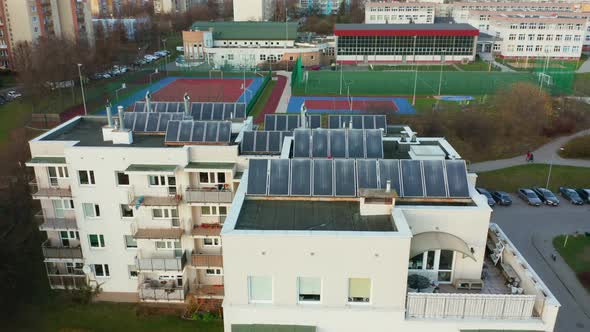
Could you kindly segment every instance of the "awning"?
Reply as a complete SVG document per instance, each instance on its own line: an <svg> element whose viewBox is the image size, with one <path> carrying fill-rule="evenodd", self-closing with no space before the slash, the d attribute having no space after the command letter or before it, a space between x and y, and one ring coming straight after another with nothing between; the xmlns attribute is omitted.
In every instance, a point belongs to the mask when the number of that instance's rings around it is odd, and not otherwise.
<svg viewBox="0 0 590 332"><path fill-rule="evenodd" d="M252 324L248 325L244 324L232 324L231 332L316 332L316 326L291 325L272 325Z"/></svg>
<svg viewBox="0 0 590 332"><path fill-rule="evenodd" d="M186 172L191 172L215 170L233 170L235 163L225 162L193 162L184 167Z"/></svg>
<svg viewBox="0 0 590 332"><path fill-rule="evenodd" d="M425 233L420 233L413 236L411 241L410 258L414 257L419 254L431 250L436 250L440 249L445 250L452 250L463 254L475 260L470 248L464 240L454 235L443 232L423 232Z"/></svg>
<svg viewBox="0 0 590 332"><path fill-rule="evenodd" d="M30 161L26 162L26 165L31 167L34 166L54 165L57 164L66 164L66 161L65 157L33 157Z"/></svg>
<svg viewBox="0 0 590 332"><path fill-rule="evenodd" d="M151 173L173 173L177 170L177 165L145 164L131 164L124 172Z"/></svg>

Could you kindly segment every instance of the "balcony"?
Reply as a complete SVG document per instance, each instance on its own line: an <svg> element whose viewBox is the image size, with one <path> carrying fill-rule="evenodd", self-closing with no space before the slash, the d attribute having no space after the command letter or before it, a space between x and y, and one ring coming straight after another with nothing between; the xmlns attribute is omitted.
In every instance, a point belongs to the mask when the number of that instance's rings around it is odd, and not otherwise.
<svg viewBox="0 0 590 332"><path fill-rule="evenodd" d="M75 214L74 210L64 210L63 215L59 217L55 217L55 212L50 210L41 210L34 216L38 220L39 226L40 231L59 231L74 230L78 230Z"/></svg>
<svg viewBox="0 0 590 332"><path fill-rule="evenodd" d="M132 187L130 188L128 197L129 205L138 208L141 206L178 206L178 205L182 199L182 195L177 194L176 187L172 186L173 187L159 187L149 188L148 192L139 192Z"/></svg>
<svg viewBox="0 0 590 332"><path fill-rule="evenodd" d="M48 274L48 278L51 289L78 289L83 287L87 285L87 280L85 275L62 275Z"/></svg>
<svg viewBox="0 0 590 332"><path fill-rule="evenodd" d="M29 185L31 189L33 199L48 198L61 198L72 197L71 188L43 186L37 184L37 182L30 182Z"/></svg>
<svg viewBox="0 0 590 332"><path fill-rule="evenodd" d="M149 257L145 258L141 256L141 252L135 259L136 265L138 271L174 271L178 272L183 270L187 260L187 253L185 252L179 257Z"/></svg>
<svg viewBox="0 0 590 332"><path fill-rule="evenodd" d="M155 222L150 225L147 224L147 222L140 222L136 221L132 223L131 227L131 231L134 238L139 239L157 240L160 239L172 239L179 240L184 233L184 229L182 225L178 219L171 219L169 220L164 220Z"/></svg>
<svg viewBox="0 0 590 332"><path fill-rule="evenodd" d="M185 195L185 199L187 203L231 203L233 199L233 192L229 190L223 189L204 189L206 188L196 189L188 188Z"/></svg>
<svg viewBox="0 0 590 332"><path fill-rule="evenodd" d="M206 298L213 299L217 298L220 299L224 297L224 285L214 285L192 284L190 290L191 288L190 294L198 298Z"/></svg>
<svg viewBox="0 0 590 332"><path fill-rule="evenodd" d="M200 238L215 237L219 237L221 232L222 228L220 224L202 224L200 225L195 225L192 230L191 233L193 237Z"/></svg>
<svg viewBox="0 0 590 332"><path fill-rule="evenodd" d="M45 259L83 259L83 255L82 252L81 247L65 247L60 245L52 244L51 240L47 239L42 245L42 249Z"/></svg>
<svg viewBox="0 0 590 332"><path fill-rule="evenodd" d="M223 267L223 256L220 254L202 254L198 253L192 255L192 265L198 268L205 269L215 267L219 267L219 268Z"/></svg>
<svg viewBox="0 0 590 332"><path fill-rule="evenodd" d="M139 288L139 296L142 301L153 301L176 302L184 302L187 291L187 286L180 286L173 280L159 280L145 279L141 284Z"/></svg>

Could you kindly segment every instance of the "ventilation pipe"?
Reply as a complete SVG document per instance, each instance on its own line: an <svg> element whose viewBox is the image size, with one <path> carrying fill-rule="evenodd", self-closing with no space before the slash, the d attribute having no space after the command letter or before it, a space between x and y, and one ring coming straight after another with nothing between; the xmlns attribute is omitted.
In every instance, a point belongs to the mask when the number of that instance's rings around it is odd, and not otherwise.
<svg viewBox="0 0 590 332"><path fill-rule="evenodd" d="M391 190L391 180L387 180L386 185L386 192L390 192Z"/></svg>
<svg viewBox="0 0 590 332"><path fill-rule="evenodd" d="M145 97L146 107L146 112L151 112L151 103L150 105L151 98L151 94L149 90L146 93Z"/></svg>
<svg viewBox="0 0 590 332"><path fill-rule="evenodd" d="M113 128L112 108L111 103L107 104L106 109L108 123L108 127L111 128Z"/></svg>
<svg viewBox="0 0 590 332"><path fill-rule="evenodd" d="M123 106L118 106L118 112L119 126L120 130L124 130L125 128L123 120L124 109Z"/></svg>
<svg viewBox="0 0 590 332"><path fill-rule="evenodd" d="M304 102L301 107L300 115L301 117L301 128L306 128L307 126L307 120L306 116L307 114L307 110Z"/></svg>
<svg viewBox="0 0 590 332"><path fill-rule="evenodd" d="M186 91L183 98L185 110L186 115L190 115L191 113L190 107L189 101L190 103L190 97Z"/></svg>

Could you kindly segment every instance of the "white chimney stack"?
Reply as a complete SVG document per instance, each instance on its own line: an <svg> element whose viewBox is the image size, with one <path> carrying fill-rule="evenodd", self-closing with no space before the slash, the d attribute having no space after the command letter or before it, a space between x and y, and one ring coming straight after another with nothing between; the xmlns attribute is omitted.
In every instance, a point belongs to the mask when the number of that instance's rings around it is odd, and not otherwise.
<svg viewBox="0 0 590 332"><path fill-rule="evenodd" d="M151 105L150 103L151 99L151 95L149 89L146 93L145 98L146 105L145 106L146 110L144 111L148 112L151 112Z"/></svg>
<svg viewBox="0 0 590 332"><path fill-rule="evenodd" d="M387 180L386 185L386 192L390 192L391 190L391 180Z"/></svg>
<svg viewBox="0 0 590 332"><path fill-rule="evenodd" d="M118 106L118 114L120 130L124 130L125 128L123 118L124 111L123 106Z"/></svg>
<svg viewBox="0 0 590 332"><path fill-rule="evenodd" d="M118 117L117 119L119 123L119 128L112 131L112 138L113 144L126 144L128 145L133 143L133 137L131 128L127 129L124 124L124 109L122 106L118 106Z"/></svg>
<svg viewBox="0 0 590 332"><path fill-rule="evenodd" d="M110 104L108 104L106 108L107 117L108 123L108 127L111 128L113 127L112 108Z"/></svg>
<svg viewBox="0 0 590 332"><path fill-rule="evenodd" d="M191 115L191 113L189 101L190 101L190 97L186 91L183 98L184 102L185 112L187 115Z"/></svg>

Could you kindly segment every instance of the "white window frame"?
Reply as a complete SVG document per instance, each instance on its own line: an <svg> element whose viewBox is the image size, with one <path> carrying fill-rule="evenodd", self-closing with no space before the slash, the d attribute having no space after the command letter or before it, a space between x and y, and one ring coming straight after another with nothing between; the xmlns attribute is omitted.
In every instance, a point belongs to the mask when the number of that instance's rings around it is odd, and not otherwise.
<svg viewBox="0 0 590 332"><path fill-rule="evenodd" d="M223 276L223 269L221 268L209 268L205 270L205 275L208 276Z"/></svg>
<svg viewBox="0 0 590 332"><path fill-rule="evenodd" d="M82 208L84 217L87 219L97 219L101 218L100 205L95 203L82 203ZM85 206L90 205L88 204L92 205L92 210L94 214L95 215L90 216L86 214L86 210Z"/></svg>
<svg viewBox="0 0 590 332"><path fill-rule="evenodd" d="M50 186L57 186L59 185L58 180L61 179L65 179L69 178L69 173L67 167L68 166L48 166L47 168L47 172L49 180ZM51 176L50 169L54 169L55 173L55 176ZM52 179L55 179L55 183L52 183Z"/></svg>
<svg viewBox="0 0 590 332"><path fill-rule="evenodd" d="M103 234L88 234L88 238L89 246L91 249L104 249L106 246L105 240ZM98 246L94 246L92 245L91 236L96 236L98 241Z"/></svg>
<svg viewBox="0 0 590 332"><path fill-rule="evenodd" d="M301 277L301 276L297 278L297 299L298 303L303 304L320 304L322 303L323 295L322 297L323 289L323 282L322 278L318 277ZM320 283L320 295L319 293L320 299L318 300L302 300L300 299L301 293L300 288L301 290L301 278L311 278L318 279Z"/></svg>
<svg viewBox="0 0 590 332"><path fill-rule="evenodd" d="M116 185L120 187L129 187L130 185L130 181L129 174L128 174L123 171L115 171L115 175ZM123 174L127 176L128 183L127 184L123 184L119 183L119 174Z"/></svg>
<svg viewBox="0 0 590 332"><path fill-rule="evenodd" d="M210 185L221 184L227 184L227 176L226 172L215 172L212 171L208 172L200 172L198 173L199 179L199 183L204 184ZM219 174L224 174L225 180L225 182L219 182ZM206 174L207 176L207 181L201 181L201 174Z"/></svg>
<svg viewBox="0 0 590 332"><path fill-rule="evenodd" d="M124 204L120 204L120 209L121 219L131 219L135 218L135 212L132 207L127 206L129 205ZM123 207L128 207L132 214L132 216L124 216L124 212Z"/></svg>
<svg viewBox="0 0 590 332"><path fill-rule="evenodd" d="M220 247L221 245L221 237L207 237L202 239L203 247ZM211 241L208 243L206 242Z"/></svg>
<svg viewBox="0 0 590 332"><path fill-rule="evenodd" d="M151 215L153 220L179 220L178 208L166 208L160 207L162 208L152 208L151 211L152 209ZM162 216L160 217L155 216L155 211L160 211L160 212ZM174 217L173 211L176 211L176 215Z"/></svg>
<svg viewBox="0 0 590 332"><path fill-rule="evenodd" d="M348 288L347 293L347 304L349 305L356 306L360 306L371 305L373 298L373 282L372 278L364 277L350 277L347 284ZM350 301L350 283L351 279L369 279L370 283L369 301L367 302L362 302Z"/></svg>
<svg viewBox="0 0 590 332"><path fill-rule="evenodd" d="M78 170L78 177L79 185L82 186L92 186L96 185L96 180L95 175L93 170ZM88 179L88 183L82 183L82 180L80 176L81 173L86 173L87 179Z"/></svg>
<svg viewBox="0 0 590 332"><path fill-rule="evenodd" d="M128 265L128 275L130 279L138 279L139 271L136 266L136 265L132 264L134 265ZM135 275L132 275L132 273L135 273Z"/></svg>
<svg viewBox="0 0 590 332"><path fill-rule="evenodd" d="M165 175L148 175L148 186L151 187L164 187L168 186L168 177Z"/></svg>
<svg viewBox="0 0 590 332"><path fill-rule="evenodd" d="M263 303L269 304L273 302L274 296L274 278L271 276L248 276L247 281L248 301L250 303L256 303L265 304ZM252 296L252 288L251 286L252 278L257 278L259 277L263 277L270 278L271 295L271 299L269 300L261 300L253 299Z"/></svg>
<svg viewBox="0 0 590 332"><path fill-rule="evenodd" d="M96 277L101 278L110 278L110 269L108 264L91 264L92 270ZM98 274L96 271L96 266L101 266L102 268L103 273L102 275L98 275Z"/></svg>
<svg viewBox="0 0 590 332"><path fill-rule="evenodd" d="M159 241L155 241L155 250L160 251L162 251L181 250L182 247L180 241L174 240L157 240ZM158 243L163 243L165 247L158 247ZM178 247L175 246L175 243L178 243Z"/></svg>
<svg viewBox="0 0 590 332"><path fill-rule="evenodd" d="M130 250L134 250L138 249L137 240L131 235L124 235L124 239L125 249ZM129 247L127 239L130 238L134 239L135 243L135 246L130 246Z"/></svg>

